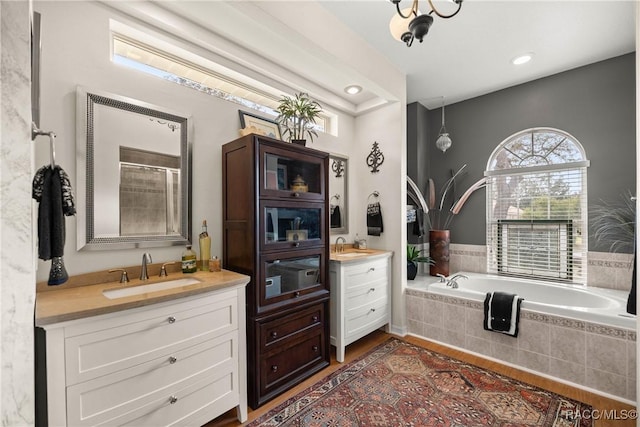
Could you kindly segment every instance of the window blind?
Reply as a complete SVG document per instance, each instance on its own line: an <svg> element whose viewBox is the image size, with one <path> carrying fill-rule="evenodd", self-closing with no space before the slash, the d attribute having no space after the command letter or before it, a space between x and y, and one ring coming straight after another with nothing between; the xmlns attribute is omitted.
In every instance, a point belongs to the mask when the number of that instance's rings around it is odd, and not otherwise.
<svg viewBox="0 0 640 427"><path fill-rule="evenodd" d="M487 215L488 269L489 273L518 275L578 283L586 283L587 241L586 167L561 169L557 167L545 171L538 167L533 172L523 169L512 169L488 177L487 196Z"/></svg>

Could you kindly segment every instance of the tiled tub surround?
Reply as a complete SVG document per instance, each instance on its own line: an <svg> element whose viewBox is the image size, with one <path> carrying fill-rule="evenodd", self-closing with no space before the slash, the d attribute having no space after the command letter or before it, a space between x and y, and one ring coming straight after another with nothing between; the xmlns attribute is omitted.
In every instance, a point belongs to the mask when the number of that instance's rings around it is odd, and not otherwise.
<svg viewBox="0 0 640 427"><path fill-rule="evenodd" d="M587 286L593 286L627 291L630 289L633 263L633 259L632 254L589 252L587 264ZM486 246L476 245L451 244L450 249L450 272L465 271L483 273L487 272Z"/></svg>
<svg viewBox="0 0 640 427"><path fill-rule="evenodd" d="M421 289L413 289L408 287L406 291L408 333L475 353L563 381L592 389L603 394L610 395L633 404L636 398L636 331L547 314L529 310L523 308L521 312L519 337L515 338L483 329L483 302L431 293Z"/></svg>

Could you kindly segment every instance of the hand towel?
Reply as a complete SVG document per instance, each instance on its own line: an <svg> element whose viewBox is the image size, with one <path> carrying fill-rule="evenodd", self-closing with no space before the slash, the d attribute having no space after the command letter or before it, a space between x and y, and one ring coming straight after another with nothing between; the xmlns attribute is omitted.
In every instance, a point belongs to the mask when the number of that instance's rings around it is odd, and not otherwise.
<svg viewBox="0 0 640 427"><path fill-rule="evenodd" d="M368 205L367 208L367 223L368 235L376 236L380 236L383 231L383 223L379 201Z"/></svg>
<svg viewBox="0 0 640 427"><path fill-rule="evenodd" d="M330 208L330 228L338 228L342 227L341 222L341 214L340 209L338 205L331 205Z"/></svg>
<svg viewBox="0 0 640 427"><path fill-rule="evenodd" d="M515 337L518 335L519 323L520 306L523 299L514 294L502 292L490 292L486 294L484 302L484 319L483 326L485 330L498 332Z"/></svg>
<svg viewBox="0 0 640 427"><path fill-rule="evenodd" d="M424 225L424 211L420 208L419 207L416 211L416 220L413 224L413 229L412 231L415 236L421 237L425 234Z"/></svg>
<svg viewBox="0 0 640 427"><path fill-rule="evenodd" d="M635 315L637 314L636 293L636 257L634 253L634 260L632 278L632 283L628 298L626 309L627 313Z"/></svg>
<svg viewBox="0 0 640 427"><path fill-rule="evenodd" d="M66 234L65 221L64 216L75 215L75 209L72 188L67 174L59 167L44 166L37 171L33 181L32 197L39 202L38 211L38 255L40 259L47 260L53 259L49 279L49 285L56 285L66 282L68 275L64 267L63 257Z"/></svg>

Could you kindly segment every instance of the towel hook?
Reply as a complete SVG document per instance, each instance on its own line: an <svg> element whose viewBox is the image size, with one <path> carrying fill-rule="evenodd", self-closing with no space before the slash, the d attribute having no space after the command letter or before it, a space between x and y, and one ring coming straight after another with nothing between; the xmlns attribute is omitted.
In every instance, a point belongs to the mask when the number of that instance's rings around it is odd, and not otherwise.
<svg viewBox="0 0 640 427"><path fill-rule="evenodd" d="M332 196L330 200L330 201L334 199L334 198L338 200L338 202L340 198L340 194L336 194Z"/></svg>
<svg viewBox="0 0 640 427"><path fill-rule="evenodd" d="M38 129L36 125L32 121L32 141L38 136L48 136L50 143L50 163L52 168L56 167L55 158L55 141L56 135L53 131L49 131L49 132Z"/></svg>
<svg viewBox="0 0 640 427"><path fill-rule="evenodd" d="M379 193L378 191L374 191L370 194L369 195L367 201L367 203L372 196L377 198L378 196L379 198Z"/></svg>

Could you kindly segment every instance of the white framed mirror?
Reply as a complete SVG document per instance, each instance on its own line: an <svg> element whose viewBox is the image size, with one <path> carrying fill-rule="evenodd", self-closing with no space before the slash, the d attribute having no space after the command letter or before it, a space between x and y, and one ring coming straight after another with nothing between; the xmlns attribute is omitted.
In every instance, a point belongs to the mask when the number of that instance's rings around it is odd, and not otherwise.
<svg viewBox="0 0 640 427"><path fill-rule="evenodd" d="M329 161L329 200L330 230L330 234L348 234L348 157L337 154L330 154Z"/></svg>
<svg viewBox="0 0 640 427"><path fill-rule="evenodd" d="M141 101L105 92L77 87L77 133L76 149L77 183L77 250L100 250L181 245L188 244L191 235L190 190L191 175L190 120L186 115Z"/></svg>

